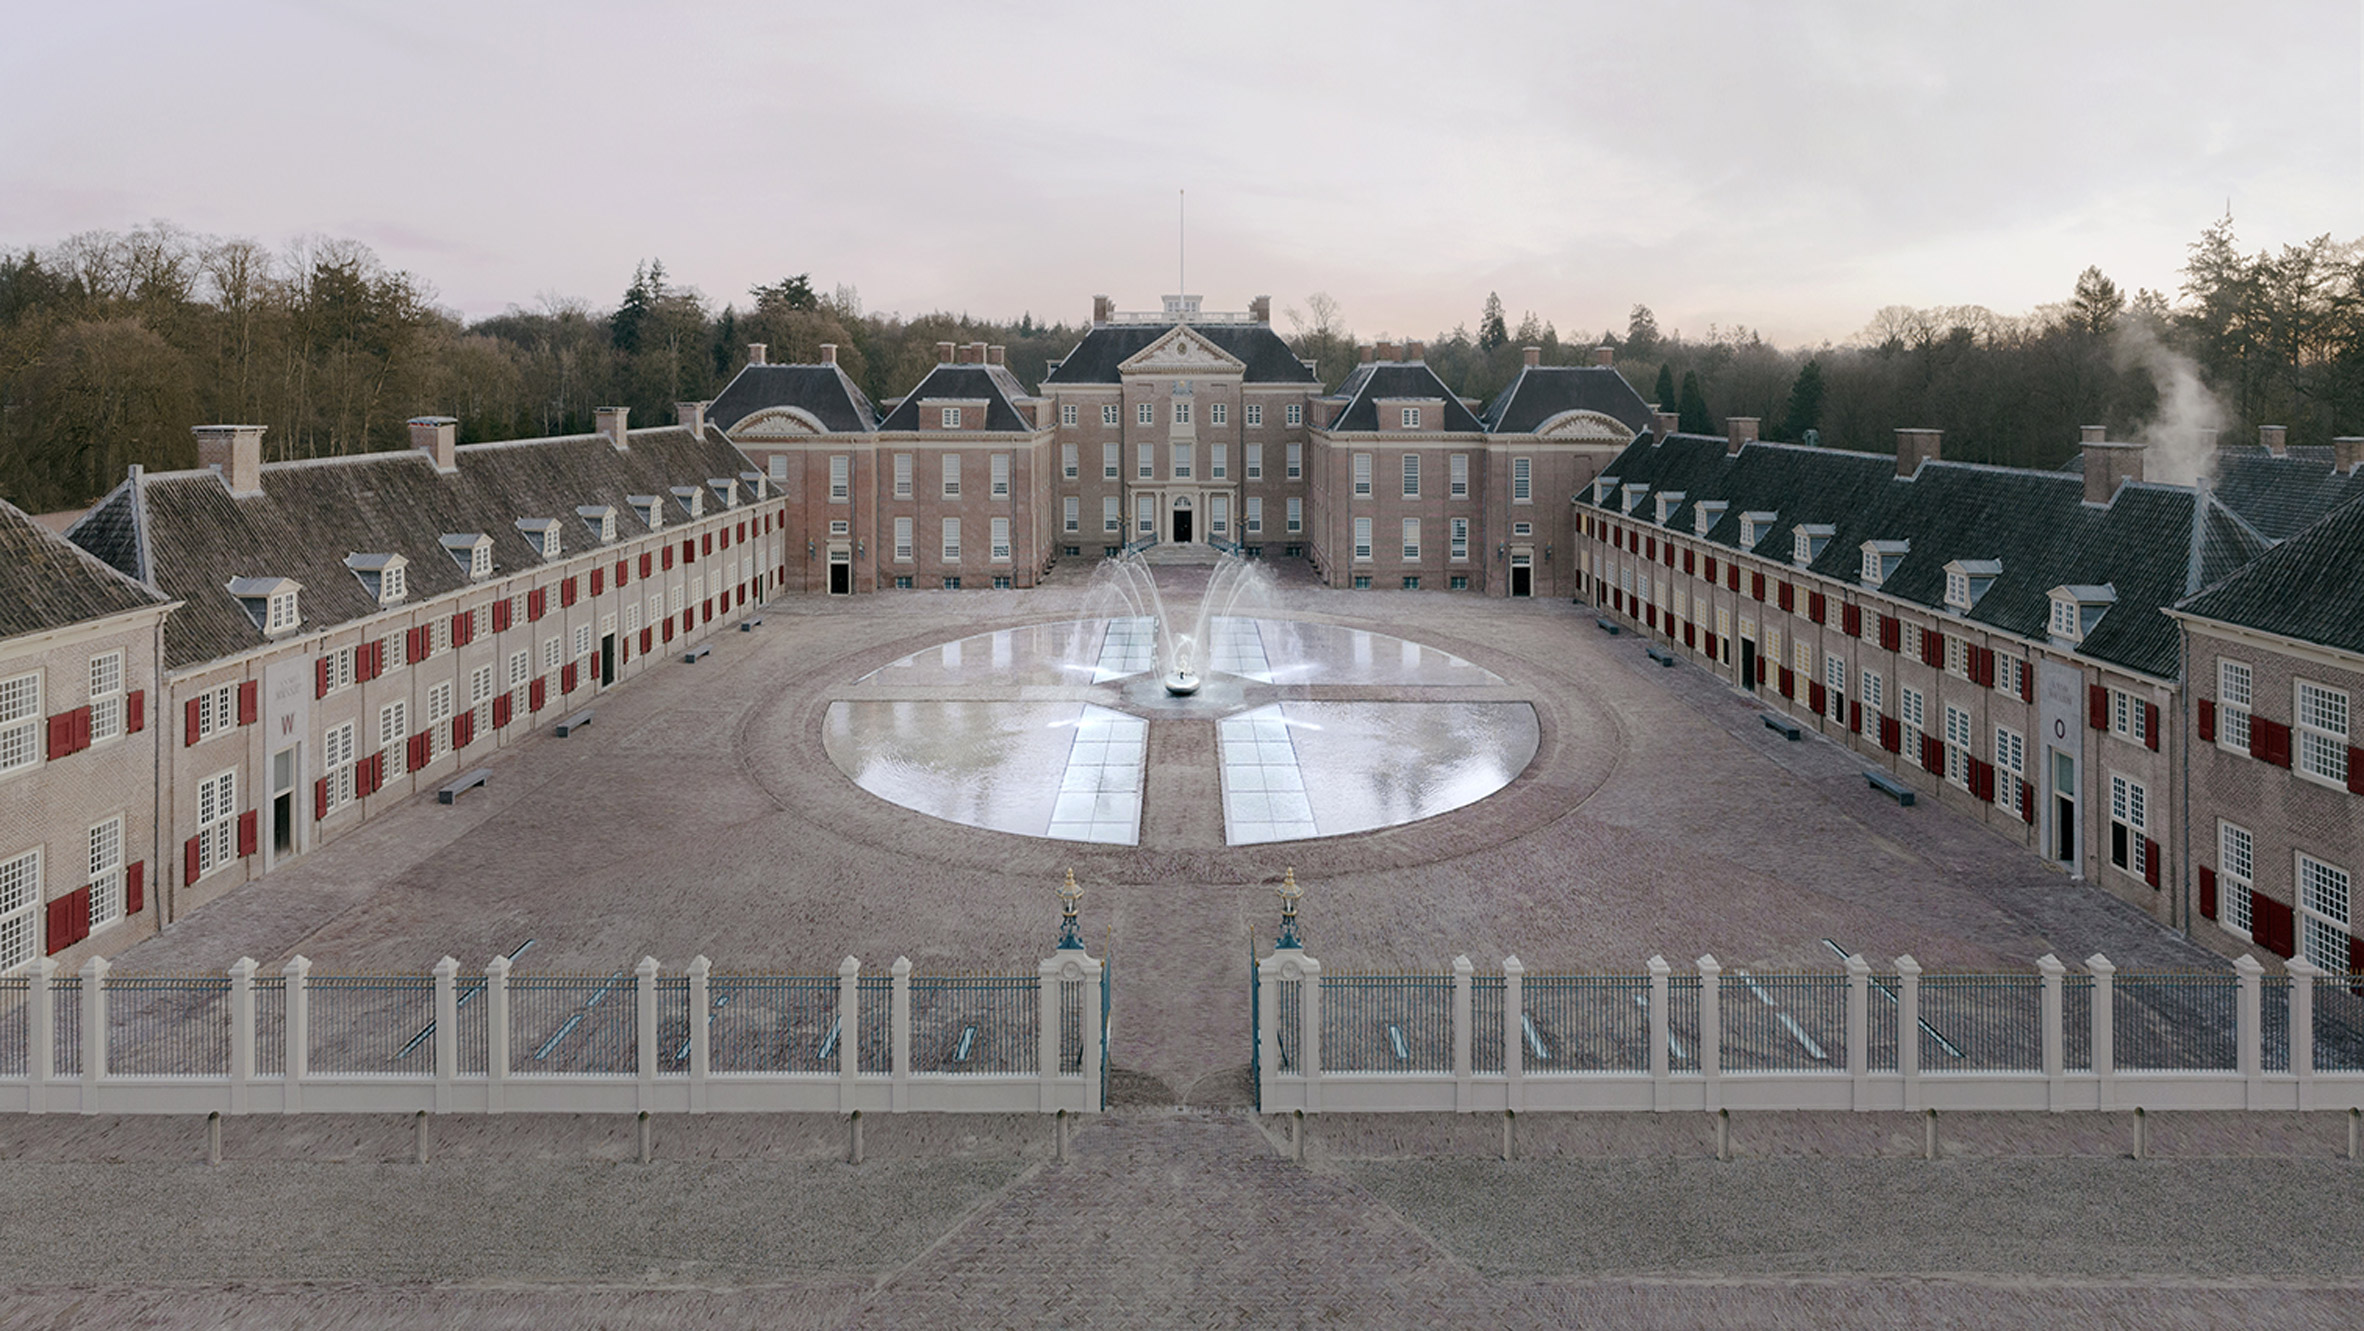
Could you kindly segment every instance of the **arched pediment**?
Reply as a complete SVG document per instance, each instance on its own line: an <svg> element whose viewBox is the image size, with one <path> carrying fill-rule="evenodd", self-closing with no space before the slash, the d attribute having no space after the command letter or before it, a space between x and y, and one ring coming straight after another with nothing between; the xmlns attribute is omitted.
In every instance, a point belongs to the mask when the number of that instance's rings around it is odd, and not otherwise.
<svg viewBox="0 0 2364 1331"><path fill-rule="evenodd" d="M732 439L783 439L830 433L819 419L803 409L791 406L775 406L754 411L725 431Z"/></svg>
<svg viewBox="0 0 2364 1331"><path fill-rule="evenodd" d="M1534 431L1535 437L1574 442L1596 442L1623 445L1631 443L1635 436L1635 432L1613 417L1601 412L1580 409L1561 412L1545 420Z"/></svg>

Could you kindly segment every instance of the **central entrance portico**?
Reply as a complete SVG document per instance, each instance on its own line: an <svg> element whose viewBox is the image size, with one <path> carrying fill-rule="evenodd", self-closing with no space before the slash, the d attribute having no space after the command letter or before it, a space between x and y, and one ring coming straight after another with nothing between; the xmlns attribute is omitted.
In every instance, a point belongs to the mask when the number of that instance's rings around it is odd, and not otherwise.
<svg viewBox="0 0 2364 1331"><path fill-rule="evenodd" d="M1175 498L1171 519L1171 541L1178 543L1188 543L1194 540L1194 514L1191 497L1186 495Z"/></svg>

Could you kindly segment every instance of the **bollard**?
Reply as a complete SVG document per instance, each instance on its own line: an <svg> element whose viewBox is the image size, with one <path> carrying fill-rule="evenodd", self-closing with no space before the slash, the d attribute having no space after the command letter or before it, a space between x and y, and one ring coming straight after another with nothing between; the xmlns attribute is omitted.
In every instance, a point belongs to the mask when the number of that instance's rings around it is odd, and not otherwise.
<svg viewBox="0 0 2364 1331"><path fill-rule="evenodd" d="M653 1135L651 1117L648 1111L642 1110L637 1114L638 1158L639 1163L644 1165L651 1164L653 1157Z"/></svg>
<svg viewBox="0 0 2364 1331"><path fill-rule="evenodd" d="M1516 1160L1516 1110L1504 1110L1502 1138L1502 1159L1507 1162Z"/></svg>
<svg viewBox="0 0 2364 1331"><path fill-rule="evenodd" d="M1716 1127L1716 1158L1720 1161L1729 1162L1732 1158L1730 1135L1730 1113L1727 1107L1717 1110Z"/></svg>
<svg viewBox="0 0 2364 1331"><path fill-rule="evenodd" d="M1938 1111L1932 1107L1924 1111L1924 1159L1933 1161L1939 1159Z"/></svg>
<svg viewBox="0 0 2364 1331"><path fill-rule="evenodd" d="M1302 1164L1305 1159L1305 1114L1301 1109L1293 1112L1290 1131L1290 1142L1292 1158L1296 1163Z"/></svg>
<svg viewBox="0 0 2364 1331"><path fill-rule="evenodd" d="M2133 1157L2141 1161L2147 1157L2147 1114L2143 1107L2138 1106L2133 1109L2134 1146Z"/></svg>
<svg viewBox="0 0 2364 1331"><path fill-rule="evenodd" d="M2364 1157L2364 1109L2351 1108L2348 1115L2348 1159L2353 1162Z"/></svg>
<svg viewBox="0 0 2364 1331"><path fill-rule="evenodd" d="M415 1163L422 1166L429 1163L430 1154L428 1113L424 1109L415 1114Z"/></svg>
<svg viewBox="0 0 2364 1331"><path fill-rule="evenodd" d="M1068 1159L1068 1137L1069 1131L1068 1110L1061 1109L1057 1112L1055 1128L1055 1158L1058 1163L1066 1163Z"/></svg>
<svg viewBox="0 0 2364 1331"><path fill-rule="evenodd" d="M220 1166L222 1159L222 1114L218 1111L213 1111L208 1113L207 1124L207 1159L209 1166Z"/></svg>
<svg viewBox="0 0 2364 1331"><path fill-rule="evenodd" d="M850 1112L848 1119L849 1125L849 1163L857 1166L863 1164L864 1152L861 1111L857 1109Z"/></svg>

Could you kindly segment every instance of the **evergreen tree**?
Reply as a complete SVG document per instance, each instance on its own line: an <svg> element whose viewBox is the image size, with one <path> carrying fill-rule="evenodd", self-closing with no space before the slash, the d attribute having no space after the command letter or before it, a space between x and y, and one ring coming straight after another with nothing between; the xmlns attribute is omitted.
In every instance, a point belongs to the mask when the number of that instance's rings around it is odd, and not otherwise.
<svg viewBox="0 0 2364 1331"><path fill-rule="evenodd" d="M1674 408L1676 401L1676 387L1670 362L1661 364L1654 388L1654 404L1661 410L1669 410Z"/></svg>
<svg viewBox="0 0 2364 1331"><path fill-rule="evenodd" d="M637 265L633 279L610 321L611 344L617 349L629 354L639 350L642 331L654 306L665 291L661 261Z"/></svg>
<svg viewBox="0 0 2364 1331"><path fill-rule="evenodd" d="M1490 293L1485 302L1480 324L1478 343L1481 350L1489 353L1507 344L1509 337L1502 304L1497 293Z"/></svg>
<svg viewBox="0 0 2364 1331"><path fill-rule="evenodd" d="M1661 337L1652 310L1645 304L1635 304L1630 314L1628 331L1621 350L1623 357L1646 360L1657 352L1661 344Z"/></svg>
<svg viewBox="0 0 2364 1331"><path fill-rule="evenodd" d="M1810 359L1800 370L1791 387L1787 412L1781 428L1780 438L1794 442L1802 441L1807 431L1819 429L1825 390L1821 365L1818 359Z"/></svg>
<svg viewBox="0 0 2364 1331"><path fill-rule="evenodd" d="M1679 427L1682 432L1693 434L1711 434L1715 432L1697 373L1688 370L1683 377L1680 396Z"/></svg>
<svg viewBox="0 0 2364 1331"><path fill-rule="evenodd" d="M738 343L738 320L734 306L726 305L717 319L713 344L713 362L716 375L726 377L730 375L741 353Z"/></svg>

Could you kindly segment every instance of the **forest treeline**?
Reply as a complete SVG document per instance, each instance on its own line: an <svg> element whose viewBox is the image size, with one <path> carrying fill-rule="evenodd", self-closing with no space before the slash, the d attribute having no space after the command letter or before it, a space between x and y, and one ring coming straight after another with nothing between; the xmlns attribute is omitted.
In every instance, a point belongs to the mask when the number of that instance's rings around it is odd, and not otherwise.
<svg viewBox="0 0 2364 1331"><path fill-rule="evenodd" d="M194 466L193 423L262 423L273 460L405 447L405 420L421 413L457 416L464 442L588 431L595 407L621 402L641 424L670 422L673 402L712 398L743 362L747 342L768 342L774 361L809 361L832 342L846 371L881 404L919 382L943 340L1001 343L1013 372L1030 386L1083 335L1081 324L865 311L853 286L821 291L807 274L788 276L721 304L670 281L660 261L640 264L611 308L559 297L472 323L439 306L432 286L350 240L310 238L279 249L160 224L0 254L0 496L36 512L83 505L117 483L131 462L161 469ZM1883 309L1847 343L1784 349L1741 327L1688 336L1660 329L1647 306L1635 306L1622 329L1567 337L1532 312L1511 323L1498 296L1487 296L1476 323L1431 338L1426 357L1456 393L1487 400L1516 374L1523 346L1541 346L1547 364L1587 364L1604 340L1640 394L1682 414L1685 429L1716 432L1730 415L1759 417L1765 437L1885 452L1897 427L1941 427L1950 458L2049 467L2073 453L2079 425L2107 424L2115 437L2202 424L2246 432L2263 422L2289 425L2294 443L2364 432L2364 244L2328 238L2244 254L2228 216L2190 244L2177 293L2128 292L2089 268L2059 302L2013 317L1975 306ZM1283 308L1279 329L1333 386L1356 362L1358 341L1339 302L1321 292Z"/></svg>

